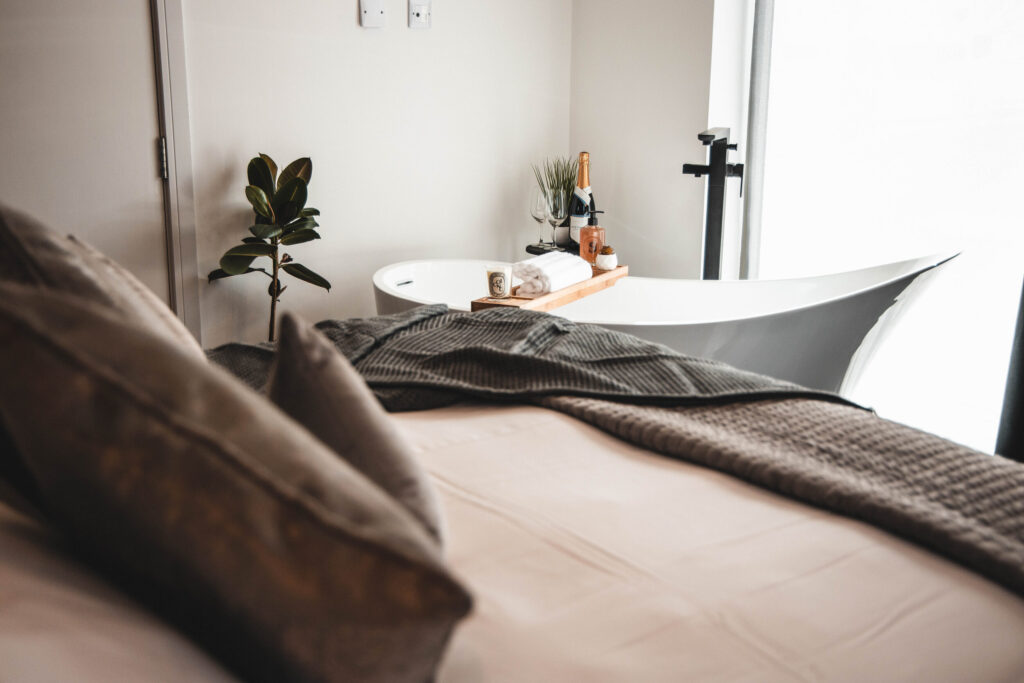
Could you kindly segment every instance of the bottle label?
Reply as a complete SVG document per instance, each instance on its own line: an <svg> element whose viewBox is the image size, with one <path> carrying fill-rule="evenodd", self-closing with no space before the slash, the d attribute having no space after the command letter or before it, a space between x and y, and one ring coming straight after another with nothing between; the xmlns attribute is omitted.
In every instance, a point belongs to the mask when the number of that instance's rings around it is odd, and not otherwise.
<svg viewBox="0 0 1024 683"><path fill-rule="evenodd" d="M580 242L580 256L593 265L596 261L596 258L603 246L602 241L595 232L591 232L582 238Z"/></svg>
<svg viewBox="0 0 1024 683"><path fill-rule="evenodd" d="M570 214L570 239L578 245L580 236L580 230L588 224L590 215L589 210L589 204L591 200L591 187L583 188L577 187L573 191L574 199L571 203L572 210Z"/></svg>
<svg viewBox="0 0 1024 683"><path fill-rule="evenodd" d="M587 225L589 217L590 188L583 188L575 187L573 193L575 198L579 200L578 202L572 202L574 211L570 216L570 222L571 234L573 241L578 242L579 230ZM578 213L580 206L582 206L582 212Z"/></svg>

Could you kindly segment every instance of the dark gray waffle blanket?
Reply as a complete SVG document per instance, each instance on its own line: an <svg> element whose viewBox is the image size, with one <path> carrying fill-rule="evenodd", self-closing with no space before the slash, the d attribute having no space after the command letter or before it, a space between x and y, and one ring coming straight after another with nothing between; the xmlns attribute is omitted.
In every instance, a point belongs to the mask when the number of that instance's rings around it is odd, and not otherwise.
<svg viewBox="0 0 1024 683"><path fill-rule="evenodd" d="M444 305L433 305L390 316L320 322L316 326L351 361L390 411L417 410L443 406L468 398L520 401L555 395L588 396L642 403L697 404L734 399L802 396L845 402L837 396L731 367L719 362L680 355L667 347L594 325L575 323L550 314L524 310L495 308L472 314L448 311ZM255 389L264 386L273 360L273 345L228 344L207 352L210 360L222 365Z"/></svg>
<svg viewBox="0 0 1024 683"><path fill-rule="evenodd" d="M716 362L688 357L624 334L529 311L490 309L476 314L450 313L442 306L428 306L394 316L321 322L317 325L355 365L389 411L427 409L469 399L533 402L564 412L637 445L674 458L709 466L785 495L869 523L938 552L1024 596L1024 465L964 448L947 440L880 418L836 396L732 368ZM265 383L273 357L273 347L230 344L209 352L210 358L258 389Z"/></svg>

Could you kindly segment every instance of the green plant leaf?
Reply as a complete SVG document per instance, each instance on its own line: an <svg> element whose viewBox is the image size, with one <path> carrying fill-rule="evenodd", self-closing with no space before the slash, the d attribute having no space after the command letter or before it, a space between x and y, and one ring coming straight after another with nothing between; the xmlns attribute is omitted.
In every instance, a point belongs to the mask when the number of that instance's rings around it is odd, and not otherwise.
<svg viewBox="0 0 1024 683"><path fill-rule="evenodd" d="M292 162L282 171L277 183L277 188L280 189L285 186L288 182L295 178L300 178L307 184L311 181L312 165L311 159L307 157L303 157Z"/></svg>
<svg viewBox="0 0 1024 683"><path fill-rule="evenodd" d="M276 224L256 224L249 227L249 231L257 238L261 240L271 238L278 236L282 233L282 229ZM247 238L242 242L247 242L251 238Z"/></svg>
<svg viewBox="0 0 1024 683"><path fill-rule="evenodd" d="M299 218L299 219L289 224L284 227L284 234L288 234L298 231L312 229L320 225L312 218Z"/></svg>
<svg viewBox="0 0 1024 683"><path fill-rule="evenodd" d="M255 185L248 185L245 190L245 194L256 213L274 222L275 218L274 211L264 191Z"/></svg>
<svg viewBox="0 0 1024 683"><path fill-rule="evenodd" d="M208 281L212 282L213 281L240 274L242 273L229 273L222 269L217 269L208 273Z"/></svg>
<svg viewBox="0 0 1024 683"><path fill-rule="evenodd" d="M298 244L322 238L314 229L305 229L289 233L280 239L281 244L289 245Z"/></svg>
<svg viewBox="0 0 1024 683"><path fill-rule="evenodd" d="M298 216L300 211L304 208L307 197L307 186L305 181L300 178L293 178L279 188L272 203L273 210L277 217L277 224L285 225Z"/></svg>
<svg viewBox="0 0 1024 683"><path fill-rule="evenodd" d="M273 175L270 168L264 159L260 157L255 157L248 162L247 173L249 184L262 189L268 198L273 198L275 188Z"/></svg>
<svg viewBox="0 0 1024 683"><path fill-rule="evenodd" d="M272 256L275 252L275 246L263 242L243 244L233 247L226 252L224 256L251 256L255 257L262 256Z"/></svg>
<svg viewBox="0 0 1024 683"><path fill-rule="evenodd" d="M331 287L330 283L324 278L318 274L302 265L297 263L289 263L281 266L287 273L299 279L309 283L323 288L329 291Z"/></svg>
<svg viewBox="0 0 1024 683"><path fill-rule="evenodd" d="M250 266L255 257L251 256L237 255L230 255L226 254L220 258L220 268L230 276L244 274L252 270Z"/></svg>
<svg viewBox="0 0 1024 683"><path fill-rule="evenodd" d="M304 208L300 213L300 217L306 217L319 216L320 212L318 209L309 207L311 208Z"/></svg>
<svg viewBox="0 0 1024 683"><path fill-rule="evenodd" d="M251 236L253 237L246 237L242 239L243 243L251 244L260 243L265 243L264 240L257 237Z"/></svg>
<svg viewBox="0 0 1024 683"><path fill-rule="evenodd" d="M259 157L266 163L271 173L272 178L274 183L273 187L276 187L276 179L278 171L277 165L272 158L265 154L259 153Z"/></svg>
<svg viewBox="0 0 1024 683"><path fill-rule="evenodd" d="M208 281L214 281L218 279L222 279L227 277L254 272L260 272L269 275L265 269L261 268L255 268L249 267L244 272L236 273L230 273L221 268L210 272L208 276Z"/></svg>
<svg viewBox="0 0 1024 683"><path fill-rule="evenodd" d="M547 158L539 167L533 164L533 171L539 187L545 191L559 190L565 194L570 195L576 184L578 171L578 160L570 157L557 157L553 159Z"/></svg>
<svg viewBox="0 0 1024 683"><path fill-rule="evenodd" d="M261 242L244 244L230 248L220 259L220 267L231 276L245 273L255 258L264 256L271 257L275 252L275 246Z"/></svg>
<svg viewBox="0 0 1024 683"><path fill-rule="evenodd" d="M545 182L538 167L534 164L531 164L538 186L542 192L546 191Z"/></svg>

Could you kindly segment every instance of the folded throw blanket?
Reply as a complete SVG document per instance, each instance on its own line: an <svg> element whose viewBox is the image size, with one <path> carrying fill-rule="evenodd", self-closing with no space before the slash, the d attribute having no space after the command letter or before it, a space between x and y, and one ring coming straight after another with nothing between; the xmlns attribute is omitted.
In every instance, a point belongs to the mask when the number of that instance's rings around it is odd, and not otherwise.
<svg viewBox="0 0 1024 683"><path fill-rule="evenodd" d="M471 398L534 402L574 416L640 446L672 457L712 467L795 499L862 520L943 554L1024 596L1024 465L1000 457L979 453L940 438L880 418L836 396L743 371L712 361L688 357L631 336L533 311L490 309L474 314L448 313L443 306L430 306L393 316L321 322L318 326L354 364L389 411L427 409ZM252 386L263 386L274 353L271 347L234 344L209 351L210 359L229 368Z"/></svg>
<svg viewBox="0 0 1024 683"><path fill-rule="evenodd" d="M583 258L564 252L552 252L522 261L513 265L513 276L523 280L517 294L524 297L534 297L558 290L586 280L593 276L592 267Z"/></svg>
<svg viewBox="0 0 1024 683"><path fill-rule="evenodd" d="M445 305L432 305L389 316L321 322L316 325L355 366L379 396L386 394L388 410L417 410L445 406L472 397L493 400L518 400L548 396L577 395L644 403L695 404L744 398L770 398L782 396L802 396L846 403L841 397L743 370L715 361L681 355L665 346L591 324L576 323L547 313L511 308L486 309L476 313L449 312ZM207 352L211 360L224 366L257 390L265 383L274 354L272 345L229 344Z"/></svg>

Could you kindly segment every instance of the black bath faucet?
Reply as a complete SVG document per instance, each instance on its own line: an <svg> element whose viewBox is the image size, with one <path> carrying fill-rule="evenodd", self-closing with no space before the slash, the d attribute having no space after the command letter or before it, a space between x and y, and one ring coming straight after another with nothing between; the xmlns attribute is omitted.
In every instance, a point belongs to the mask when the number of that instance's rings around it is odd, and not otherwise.
<svg viewBox="0 0 1024 683"><path fill-rule="evenodd" d="M704 239L703 279L720 279L722 248L722 229L725 207L725 190L727 177L740 177L740 197L742 193L743 164L727 163L728 150L737 150L737 145L729 142L730 129L719 127L710 129L698 134L698 139L706 146L710 146L707 164L683 164L683 174L691 174L698 178L705 174L709 176L707 186L706 221Z"/></svg>

